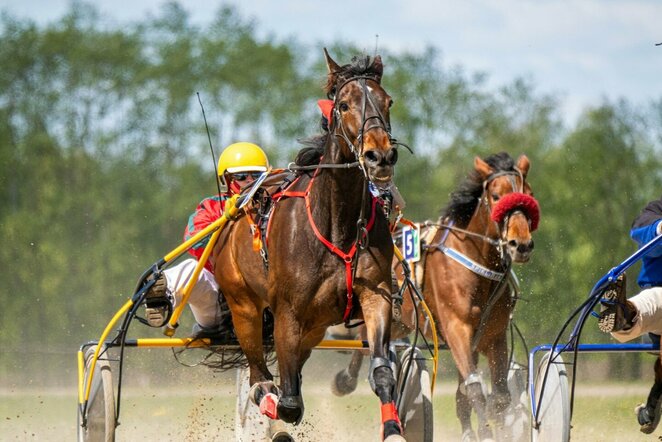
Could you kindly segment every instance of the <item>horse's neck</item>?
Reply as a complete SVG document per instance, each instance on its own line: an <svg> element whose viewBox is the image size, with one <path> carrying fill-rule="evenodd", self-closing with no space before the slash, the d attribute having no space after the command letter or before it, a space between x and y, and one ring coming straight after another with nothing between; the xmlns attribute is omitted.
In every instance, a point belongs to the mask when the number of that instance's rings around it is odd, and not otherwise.
<svg viewBox="0 0 662 442"><path fill-rule="evenodd" d="M356 224L362 214L361 206L365 205L362 216L369 217L371 213L367 207L371 199L363 196L363 192L367 191L364 177L358 167L348 169L322 169L316 177L311 190L310 197L311 209L315 223L322 234L334 241L350 241L356 239Z"/></svg>

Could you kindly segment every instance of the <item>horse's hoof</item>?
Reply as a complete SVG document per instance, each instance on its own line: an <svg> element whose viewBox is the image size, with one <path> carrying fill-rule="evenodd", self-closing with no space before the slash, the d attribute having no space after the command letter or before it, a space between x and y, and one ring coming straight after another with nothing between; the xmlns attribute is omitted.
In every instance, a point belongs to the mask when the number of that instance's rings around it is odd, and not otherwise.
<svg viewBox="0 0 662 442"><path fill-rule="evenodd" d="M336 374L334 381L331 386L332 393L337 396L344 396L351 393L356 389L357 385L357 378L353 377L349 374L348 370L344 370L340 371Z"/></svg>
<svg viewBox="0 0 662 442"><path fill-rule="evenodd" d="M399 435L391 435L384 439L384 442L406 442L406 440L403 436Z"/></svg>
<svg viewBox="0 0 662 442"><path fill-rule="evenodd" d="M279 431L279 432L273 435L272 434L271 441L274 442L294 442L294 438L288 433L284 431Z"/></svg>
<svg viewBox="0 0 662 442"><path fill-rule="evenodd" d="M461 442L476 442L477 440L474 431L469 429L464 431L461 438Z"/></svg>
<svg viewBox="0 0 662 442"><path fill-rule="evenodd" d="M280 393L277 386L271 381L266 381L264 382L259 382L252 385L249 391L248 396L252 403L259 407L262 400L265 395L271 393L275 394L278 397Z"/></svg>
<svg viewBox="0 0 662 442"><path fill-rule="evenodd" d="M282 396L279 401L277 406L278 414L278 418L287 423L298 425L303 417L304 408L301 396Z"/></svg>

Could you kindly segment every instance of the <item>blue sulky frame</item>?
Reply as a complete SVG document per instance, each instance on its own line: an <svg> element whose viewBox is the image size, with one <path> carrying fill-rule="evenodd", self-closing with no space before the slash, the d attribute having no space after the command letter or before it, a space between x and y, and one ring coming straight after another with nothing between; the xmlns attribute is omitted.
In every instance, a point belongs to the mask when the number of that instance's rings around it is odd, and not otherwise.
<svg viewBox="0 0 662 442"><path fill-rule="evenodd" d="M662 235L658 235L617 266L613 268L596 283L586 300L577 308L566 322L557 336L553 344L546 344L535 347L530 351L528 364L529 368L528 378L532 416L532 428L537 429L540 425L540 410L550 367L564 352L572 352L573 356L571 364L573 373L570 400L570 419L572 415L572 410L574 399L574 394L578 353L617 352L651 352L659 350L659 343L607 344L579 344L581 333L588 317L596 314L592 311L601 298L602 294L609 284L625 271L653 249L662 244ZM538 352L549 352L549 362L545 369L540 390L540 397L536 398L535 371L535 357ZM578 314L579 317L566 344L559 344L561 338L571 322Z"/></svg>

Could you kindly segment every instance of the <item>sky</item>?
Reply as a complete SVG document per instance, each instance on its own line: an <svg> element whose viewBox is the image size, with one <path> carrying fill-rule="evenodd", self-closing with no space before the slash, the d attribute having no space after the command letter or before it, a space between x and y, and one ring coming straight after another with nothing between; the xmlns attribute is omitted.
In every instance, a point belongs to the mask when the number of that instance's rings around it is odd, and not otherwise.
<svg viewBox="0 0 662 442"><path fill-rule="evenodd" d="M603 100L625 98L637 106L662 98L662 46L655 45L662 42L662 1L658 0L375 0L255 0L233 1L185 0L179 2L190 14L193 21L201 24L208 23L222 4L233 5L245 19L254 19L259 34L280 39L293 38L305 44L320 48L340 39L373 53L378 35L378 46L395 52L420 51L432 45L440 51L440 62L444 67L461 66L467 73L482 72L488 74L490 88L505 85L520 77L530 78L536 86L536 93L554 95L560 103L564 119L572 122L586 107L600 104ZM0 8L19 18L28 18L42 24L59 19L71 7L69 0L0 0ZM137 21L159 13L164 0L95 0L95 4L111 22Z"/></svg>

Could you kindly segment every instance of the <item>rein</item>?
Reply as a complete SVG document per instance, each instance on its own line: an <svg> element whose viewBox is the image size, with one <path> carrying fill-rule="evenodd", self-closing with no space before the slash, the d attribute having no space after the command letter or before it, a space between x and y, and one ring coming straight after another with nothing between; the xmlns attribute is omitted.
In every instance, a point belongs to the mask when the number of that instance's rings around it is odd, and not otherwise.
<svg viewBox="0 0 662 442"><path fill-rule="evenodd" d="M297 165L293 162L289 163L286 170L293 172L300 171L307 171L319 169L347 169L355 167L361 167L359 161L350 163L334 164L321 164L305 166L301 166Z"/></svg>

